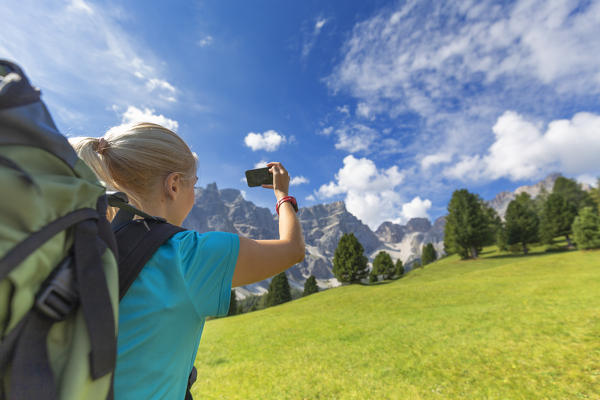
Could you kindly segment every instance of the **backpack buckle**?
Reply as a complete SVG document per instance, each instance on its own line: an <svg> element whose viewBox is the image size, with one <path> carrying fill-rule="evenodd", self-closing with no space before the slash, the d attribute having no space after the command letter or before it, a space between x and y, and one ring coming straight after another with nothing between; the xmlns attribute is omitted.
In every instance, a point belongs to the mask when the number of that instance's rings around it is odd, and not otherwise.
<svg viewBox="0 0 600 400"><path fill-rule="evenodd" d="M61 321L67 318L79 304L79 295L75 287L75 283L74 274L72 266L72 256L69 256L58 266L37 297L36 302L36 307L38 311L56 321Z"/></svg>

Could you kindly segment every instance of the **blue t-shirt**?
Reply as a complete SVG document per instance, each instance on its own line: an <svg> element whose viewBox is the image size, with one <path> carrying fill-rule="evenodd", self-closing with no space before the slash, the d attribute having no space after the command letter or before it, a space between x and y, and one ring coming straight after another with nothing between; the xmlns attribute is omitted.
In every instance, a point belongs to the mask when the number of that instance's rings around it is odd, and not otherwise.
<svg viewBox="0 0 600 400"><path fill-rule="evenodd" d="M114 386L116 400L163 399L184 400L189 373L192 369L206 316L224 315L228 312L232 279L239 251L239 237L234 234L219 232L198 233L194 231L185 231L177 234L160 247L143 269L119 304L118 354Z"/></svg>

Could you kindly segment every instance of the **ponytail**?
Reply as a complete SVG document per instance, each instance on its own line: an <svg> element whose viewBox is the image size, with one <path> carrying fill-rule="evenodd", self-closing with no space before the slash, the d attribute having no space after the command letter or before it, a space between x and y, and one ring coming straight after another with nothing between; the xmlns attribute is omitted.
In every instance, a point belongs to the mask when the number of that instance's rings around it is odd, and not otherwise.
<svg viewBox="0 0 600 400"><path fill-rule="evenodd" d="M174 132L157 124L149 123L139 123L133 125L110 129L103 138L82 137L68 139L79 156L95 173L99 180L103 182L108 189L123 192L127 194L132 204L144 210L144 206L156 192L157 185L161 184L170 173L181 172L187 179L195 176L197 159L185 142Z"/></svg>

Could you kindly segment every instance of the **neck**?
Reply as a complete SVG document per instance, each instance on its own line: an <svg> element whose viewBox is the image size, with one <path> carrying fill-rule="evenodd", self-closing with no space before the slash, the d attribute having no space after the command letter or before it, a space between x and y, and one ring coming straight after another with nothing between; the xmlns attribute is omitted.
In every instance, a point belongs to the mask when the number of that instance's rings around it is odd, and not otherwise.
<svg viewBox="0 0 600 400"><path fill-rule="evenodd" d="M141 208L144 212L153 216L165 218L169 223L176 225L180 225L183 221L178 221L169 208L165 199L160 199L159 201L144 203Z"/></svg>

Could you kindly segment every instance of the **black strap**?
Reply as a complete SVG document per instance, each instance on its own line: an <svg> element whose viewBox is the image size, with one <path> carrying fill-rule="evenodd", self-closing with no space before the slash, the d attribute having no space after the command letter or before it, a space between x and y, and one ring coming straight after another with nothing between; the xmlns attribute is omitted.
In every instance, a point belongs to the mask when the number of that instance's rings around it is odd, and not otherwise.
<svg viewBox="0 0 600 400"><path fill-rule="evenodd" d="M58 395L53 373L50 367L47 349L46 339L49 331L55 321L33 309L26 318L23 334L19 337L17 345L14 351L14 357L12 363L9 394L8 400L39 399L56 400Z"/></svg>
<svg viewBox="0 0 600 400"><path fill-rule="evenodd" d="M159 248L163 244L175 234L186 229L164 222L159 222L155 220L145 220L134 220L119 229L115 234L118 243L119 263L119 298L122 299L145 265Z"/></svg>
<svg viewBox="0 0 600 400"><path fill-rule="evenodd" d="M0 344L0 376L4 375L4 369L12 358L14 351L16 343L19 337L25 326L27 320L26 316L19 321L19 322L10 332L10 333L3 338Z"/></svg>
<svg viewBox="0 0 600 400"><path fill-rule="evenodd" d="M0 261L0 282L17 266L34 251L60 232L82 221L90 219L98 219L99 216L96 210L89 208L84 208L72 212L53 221L36 232L30 235L10 250Z"/></svg>
<svg viewBox="0 0 600 400"><path fill-rule="evenodd" d="M193 400L193 397L191 393L191 388L197 379L197 369L193 366L189 376L188 381L185 397L185 400Z"/></svg>
<svg viewBox="0 0 600 400"><path fill-rule="evenodd" d="M140 216L147 220L150 220L158 222L166 222L165 218L153 216L129 204L128 202L114 194L108 196L108 203L110 206L119 208L121 210L118 212L124 211L128 215L134 216L135 215Z"/></svg>
<svg viewBox="0 0 600 400"><path fill-rule="evenodd" d="M90 371L93 380L97 379L113 371L116 363L116 328L112 306L110 299L108 287L101 259L102 254L106 248L105 244L98 236L98 229L96 221L85 221L78 224L75 229L75 238L74 253L76 269L76 277L82 310L86 323L91 345L90 362Z"/></svg>

